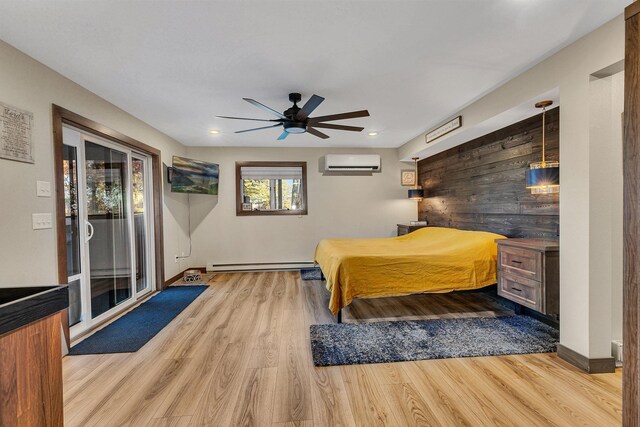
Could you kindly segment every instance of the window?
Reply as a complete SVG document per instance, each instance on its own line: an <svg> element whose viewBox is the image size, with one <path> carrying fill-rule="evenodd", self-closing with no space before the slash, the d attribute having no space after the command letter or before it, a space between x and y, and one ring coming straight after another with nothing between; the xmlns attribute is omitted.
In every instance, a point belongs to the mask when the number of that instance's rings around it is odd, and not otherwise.
<svg viewBox="0 0 640 427"><path fill-rule="evenodd" d="M236 162L236 215L307 215L306 190L306 162Z"/></svg>

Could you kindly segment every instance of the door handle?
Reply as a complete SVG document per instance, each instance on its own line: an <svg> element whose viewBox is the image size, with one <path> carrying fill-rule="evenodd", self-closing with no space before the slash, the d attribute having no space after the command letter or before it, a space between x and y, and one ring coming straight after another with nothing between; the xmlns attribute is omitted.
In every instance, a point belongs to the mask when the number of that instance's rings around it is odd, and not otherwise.
<svg viewBox="0 0 640 427"><path fill-rule="evenodd" d="M86 221L87 231L86 242L90 241L94 235L94 228L92 224L88 221Z"/></svg>

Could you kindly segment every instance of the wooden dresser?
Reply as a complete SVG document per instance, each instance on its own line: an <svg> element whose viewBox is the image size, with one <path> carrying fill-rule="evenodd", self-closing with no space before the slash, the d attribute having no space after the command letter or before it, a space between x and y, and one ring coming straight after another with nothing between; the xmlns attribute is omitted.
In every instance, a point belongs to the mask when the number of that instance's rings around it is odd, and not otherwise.
<svg viewBox="0 0 640 427"><path fill-rule="evenodd" d="M405 235L418 229L423 228L428 226L426 225L419 225L401 224L397 224L397 235L400 236Z"/></svg>
<svg viewBox="0 0 640 427"><path fill-rule="evenodd" d="M547 315L559 315L559 244L557 240L517 238L513 239L497 239L498 249L498 295L529 308Z"/></svg>

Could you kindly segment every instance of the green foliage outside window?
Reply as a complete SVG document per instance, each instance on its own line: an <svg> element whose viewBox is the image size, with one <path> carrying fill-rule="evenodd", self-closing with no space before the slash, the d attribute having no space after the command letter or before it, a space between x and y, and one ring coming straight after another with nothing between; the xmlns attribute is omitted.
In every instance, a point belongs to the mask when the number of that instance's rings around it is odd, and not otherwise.
<svg viewBox="0 0 640 427"><path fill-rule="evenodd" d="M243 196L248 196L250 201L252 210L297 210L302 208L301 180L297 179L243 179Z"/></svg>

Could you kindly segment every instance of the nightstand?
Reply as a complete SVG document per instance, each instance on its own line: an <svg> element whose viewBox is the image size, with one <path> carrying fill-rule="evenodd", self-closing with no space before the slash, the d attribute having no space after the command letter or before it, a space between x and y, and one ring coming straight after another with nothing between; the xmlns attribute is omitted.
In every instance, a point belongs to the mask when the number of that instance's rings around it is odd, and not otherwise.
<svg viewBox="0 0 640 427"><path fill-rule="evenodd" d="M397 235L400 236L407 234L421 228L427 227L427 225L419 225L401 224L397 224Z"/></svg>
<svg viewBox="0 0 640 427"><path fill-rule="evenodd" d="M559 315L559 244L557 240L547 239L537 239L515 238L513 239L500 239L496 240L498 247L498 295L529 308L547 315Z"/></svg>

